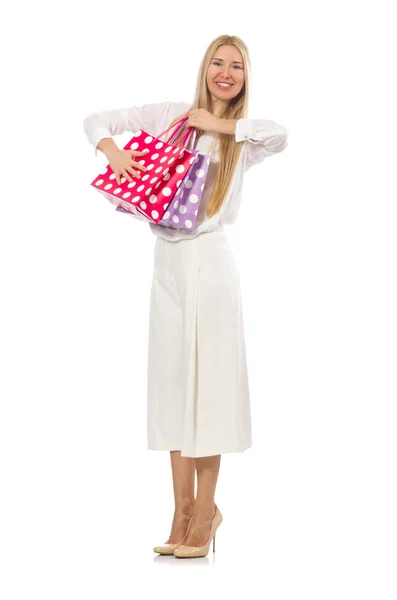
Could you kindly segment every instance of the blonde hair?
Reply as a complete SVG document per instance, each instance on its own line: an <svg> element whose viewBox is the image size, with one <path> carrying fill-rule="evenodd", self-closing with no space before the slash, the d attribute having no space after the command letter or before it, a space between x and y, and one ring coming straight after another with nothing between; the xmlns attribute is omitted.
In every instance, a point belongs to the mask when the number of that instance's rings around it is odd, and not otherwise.
<svg viewBox="0 0 397 600"><path fill-rule="evenodd" d="M228 119L234 119L247 118L249 97L250 79L250 60L248 48L242 40L236 36L223 35L218 37L210 43L201 62L198 74L194 100L190 109L172 121L171 125L192 110L203 108L211 112L211 96L206 81L208 68L219 47L223 45L232 45L240 51L243 59L245 75L245 79L243 87L237 96L231 99L220 117ZM207 204L206 213L207 217L211 217L218 212L222 205L229 189L242 147L242 143L236 143L234 136L227 134L217 134L219 139L219 165L212 192ZM196 142L206 132L198 129L196 135ZM186 125L178 136L180 142L182 134L186 131Z"/></svg>

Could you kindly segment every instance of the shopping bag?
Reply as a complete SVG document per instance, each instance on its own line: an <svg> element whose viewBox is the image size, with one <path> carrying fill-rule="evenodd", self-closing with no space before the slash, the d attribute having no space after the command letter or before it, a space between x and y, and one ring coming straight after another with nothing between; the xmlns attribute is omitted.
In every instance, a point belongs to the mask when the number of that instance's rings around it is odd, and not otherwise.
<svg viewBox="0 0 397 600"><path fill-rule="evenodd" d="M185 117L172 126L170 129L176 125L178 125L174 133L172 134L167 143L174 146L179 135L180 131L183 127L184 121L189 117ZM163 209L163 215L167 208L168 208L169 204L178 192L179 186L183 184L183 180L177 182L177 187L173 195L168 199L168 203L164 204ZM194 128L189 128L186 132L181 139L182 143L180 147L185 147L188 139L193 129ZM185 178L192 170L192 168L195 161L195 155L189 159L189 165L185 173ZM132 212L125 209L121 206L117 206L116 211L132 216L135 216ZM136 216L144 218L147 220L149 219L145 216L139 214L139 212ZM196 151L189 150L193 153Z"/></svg>
<svg viewBox="0 0 397 600"><path fill-rule="evenodd" d="M131 174L131 183L123 176L119 186L115 181L116 177L109 164L90 184L115 205L122 208L138 218L158 224L168 207L170 200L176 193L185 175L190 169L195 158L195 154L184 147L161 141L161 137L176 126L178 132L189 117L186 116L175 123L157 137L143 130L137 131L125 146L123 150L149 150L148 156L137 161L147 167L148 171L139 179Z"/></svg>
<svg viewBox="0 0 397 600"><path fill-rule="evenodd" d="M210 157L197 150L192 149L194 145L196 136L196 128L193 131L193 137L190 150L195 156L194 160L190 159L192 167L188 170L170 203L159 224L165 226L182 230L193 231L195 226L200 203L202 196L208 172L210 161ZM175 140L175 133L171 139ZM189 137L188 131L185 136ZM185 137L182 142L186 143Z"/></svg>

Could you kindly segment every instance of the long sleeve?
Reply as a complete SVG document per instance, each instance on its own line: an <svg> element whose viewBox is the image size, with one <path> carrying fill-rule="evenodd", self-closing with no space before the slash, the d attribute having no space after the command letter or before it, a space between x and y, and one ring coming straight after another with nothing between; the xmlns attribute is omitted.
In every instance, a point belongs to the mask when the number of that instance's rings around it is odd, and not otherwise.
<svg viewBox="0 0 397 600"><path fill-rule="evenodd" d="M168 101L163 103L148 104L137 107L121 108L94 113L86 117L83 121L84 130L89 141L94 147L96 156L98 151L97 146L101 139L124 133L126 131L136 132L141 128L156 135L162 132L156 130L157 124L164 114L166 117L172 105L179 104L184 107L184 103L175 103Z"/></svg>
<svg viewBox="0 0 397 600"><path fill-rule="evenodd" d="M288 137L289 133L287 129L274 121L262 119L239 119L236 125L235 138L236 142L246 141L245 148L245 165L244 170L248 170L253 165L261 162L264 158L272 155L285 149L288 144Z"/></svg>

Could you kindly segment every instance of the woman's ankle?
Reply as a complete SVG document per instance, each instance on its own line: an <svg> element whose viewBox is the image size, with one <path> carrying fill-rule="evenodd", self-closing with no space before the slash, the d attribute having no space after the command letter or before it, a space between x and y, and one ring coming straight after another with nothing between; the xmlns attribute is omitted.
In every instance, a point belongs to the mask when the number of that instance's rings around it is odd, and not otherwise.
<svg viewBox="0 0 397 600"><path fill-rule="evenodd" d="M213 502L196 502L195 505L194 511L195 513L205 517L206 518L212 519L216 511L216 503L212 501Z"/></svg>
<svg viewBox="0 0 397 600"><path fill-rule="evenodd" d="M175 505L175 513L179 515L183 515L190 516L193 514L195 506L195 501L193 500L185 500Z"/></svg>

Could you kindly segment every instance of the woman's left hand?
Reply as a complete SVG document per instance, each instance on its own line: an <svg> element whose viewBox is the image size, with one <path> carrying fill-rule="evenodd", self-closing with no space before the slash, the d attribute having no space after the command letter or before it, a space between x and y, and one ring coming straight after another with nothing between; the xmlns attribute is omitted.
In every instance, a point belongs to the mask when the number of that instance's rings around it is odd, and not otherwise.
<svg viewBox="0 0 397 600"><path fill-rule="evenodd" d="M213 115L205 109L201 108L199 109L191 110L188 114L187 127L194 127L205 131L218 133L220 130L220 123L221 119Z"/></svg>

